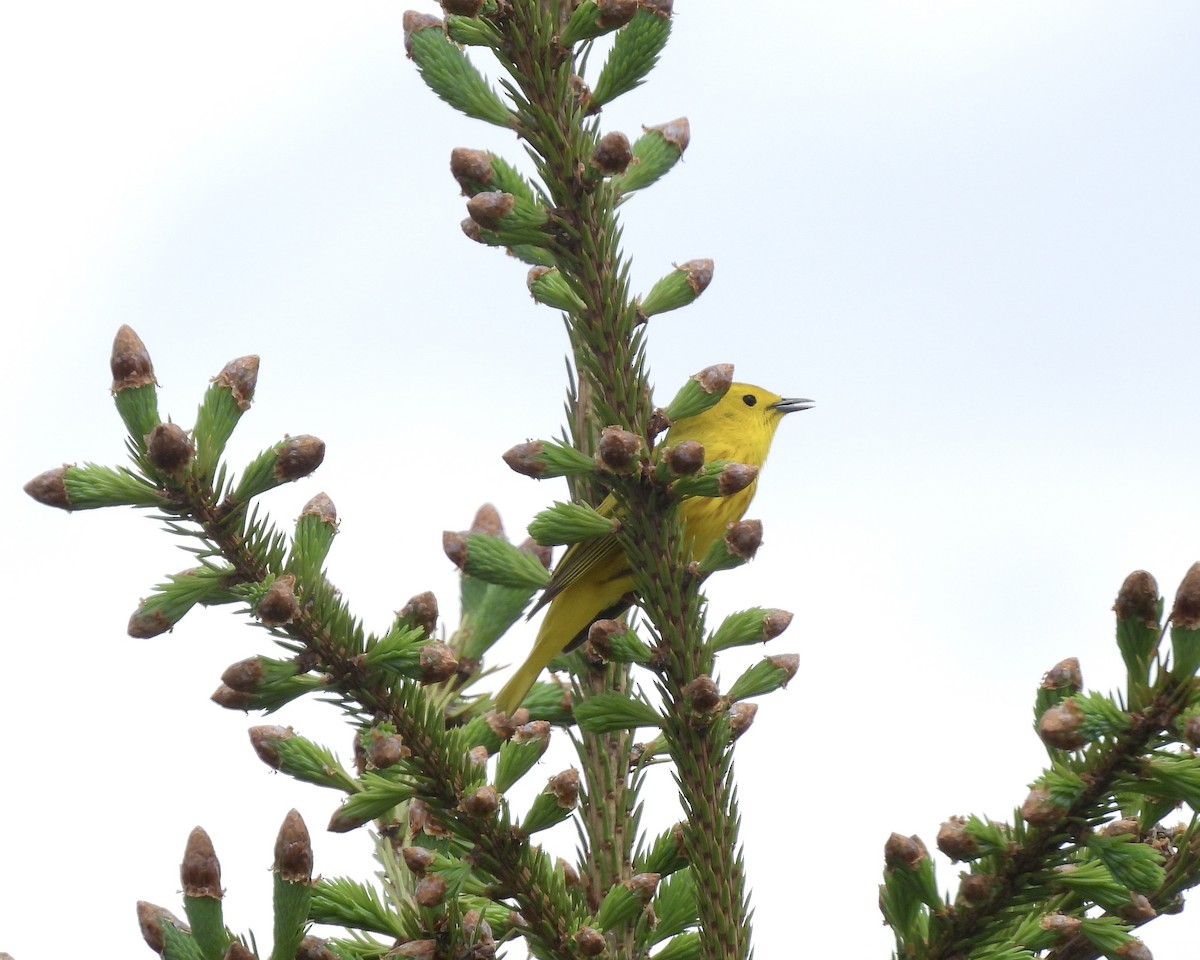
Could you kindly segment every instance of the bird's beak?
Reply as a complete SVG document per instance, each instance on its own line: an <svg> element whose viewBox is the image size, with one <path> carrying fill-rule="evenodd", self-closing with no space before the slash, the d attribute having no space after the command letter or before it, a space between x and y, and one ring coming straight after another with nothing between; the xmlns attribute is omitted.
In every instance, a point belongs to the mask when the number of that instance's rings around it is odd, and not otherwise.
<svg viewBox="0 0 1200 960"><path fill-rule="evenodd" d="M808 399L792 398L784 398L769 406L785 414L810 409L815 405L814 401Z"/></svg>

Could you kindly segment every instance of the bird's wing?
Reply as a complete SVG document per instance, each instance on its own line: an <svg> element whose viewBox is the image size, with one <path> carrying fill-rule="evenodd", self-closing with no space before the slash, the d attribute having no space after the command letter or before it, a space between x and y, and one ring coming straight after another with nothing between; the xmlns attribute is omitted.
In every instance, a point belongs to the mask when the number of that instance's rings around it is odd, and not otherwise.
<svg viewBox="0 0 1200 960"><path fill-rule="evenodd" d="M591 574L602 573L601 580L608 580L621 574L623 565L618 559L621 549L616 536L611 534L580 542L570 546L552 572L549 581L542 594L527 616L531 616L570 586ZM604 516L611 516L616 508L615 498L609 496L595 509Z"/></svg>

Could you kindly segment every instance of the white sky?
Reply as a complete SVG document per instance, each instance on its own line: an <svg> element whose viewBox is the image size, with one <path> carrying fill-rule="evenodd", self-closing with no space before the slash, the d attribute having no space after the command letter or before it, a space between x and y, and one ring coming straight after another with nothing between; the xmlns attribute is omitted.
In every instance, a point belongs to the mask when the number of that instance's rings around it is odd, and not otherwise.
<svg viewBox="0 0 1200 960"><path fill-rule="evenodd" d="M695 307L651 321L649 362L667 398L688 374L716 361L779 393L816 398L819 407L784 424L751 514L765 520L766 546L752 567L713 580L711 619L758 602L797 613L773 652L800 652L802 670L787 692L766 699L737 756L759 955L887 956L892 944L875 906L883 842L892 829L933 839L947 815L972 812L1008 819L1045 757L1029 726L1035 683L1061 657L1080 656L1087 685L1106 690L1122 681L1109 608L1125 573L1149 568L1169 598L1200 551L1196 379L1200 342L1200 65L1196 3L873 2L727 4L678 0L675 35L650 83L606 111L606 130L689 116L693 141L682 166L623 209L635 285L644 290L675 261L714 257L715 281ZM479 502L495 501L513 534L566 488L516 477L498 458L513 442L558 432L565 340L557 314L528 300L521 266L462 238L463 202L446 168L452 146L489 147L521 162L513 137L456 114L427 91L403 55L400 4L64 2L10 6L0 15L2 312L10 332L3 401L7 687L0 706L6 773L0 785L0 945L20 960L61 954L63 942L137 956L136 898L180 910L177 867L189 828L205 824L223 861L228 921L269 939L268 872L274 833L291 805L307 817L323 874L367 874L366 836L323 833L337 796L269 773L251 753L243 730L261 720L219 710L207 700L226 664L272 647L222 611L201 611L152 642L125 637L126 617L156 581L190 563L153 524L127 512L53 513L19 492L32 475L64 461L120 462L123 439L107 393L111 336L126 321L142 335L156 362L163 411L187 425L209 377L238 354L262 354L258 401L230 445L234 467L286 433L315 433L329 444L320 473L267 499L285 526L316 491L328 491L344 520L329 570L370 628L381 629L411 594L432 588L453 620L456 579L439 546L442 529L465 527ZM1192 956L1200 921L1191 910L1143 929L1158 960ZM348 755L348 732L330 709L310 705L275 717ZM646 817L657 830L675 820L673 790L662 776ZM497 656L514 661L532 636L527 626L507 638ZM762 651L723 660L727 683Z"/></svg>

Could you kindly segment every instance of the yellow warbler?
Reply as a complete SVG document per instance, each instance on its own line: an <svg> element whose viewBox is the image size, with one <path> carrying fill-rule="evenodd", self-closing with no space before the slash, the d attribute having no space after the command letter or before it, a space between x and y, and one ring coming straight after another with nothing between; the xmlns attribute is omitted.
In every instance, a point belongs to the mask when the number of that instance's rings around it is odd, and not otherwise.
<svg viewBox="0 0 1200 960"><path fill-rule="evenodd" d="M633 581L625 556L614 534L571 545L557 565L535 610L550 603L529 656L496 697L496 708L510 715L519 707L538 676L554 656L583 642L593 621L616 616L629 607ZM782 398L757 386L733 383L719 402L701 414L674 422L665 442L698 441L704 448L706 461L725 459L762 467L777 428L785 414L812 407L811 400ZM741 519L752 500L758 479L728 497L693 497L682 502L679 509L686 543L693 556L701 557L726 530L728 524ZM616 507L611 496L597 509L608 514Z"/></svg>

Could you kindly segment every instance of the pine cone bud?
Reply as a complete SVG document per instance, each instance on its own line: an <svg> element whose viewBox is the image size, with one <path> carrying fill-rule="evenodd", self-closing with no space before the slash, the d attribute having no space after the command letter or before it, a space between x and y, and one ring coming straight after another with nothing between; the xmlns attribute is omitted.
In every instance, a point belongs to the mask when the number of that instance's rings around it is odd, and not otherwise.
<svg viewBox="0 0 1200 960"><path fill-rule="evenodd" d="M590 159L603 175L608 176L623 173L628 166L632 158L632 148L628 137L621 132L613 131L603 136L598 143ZM636 8L636 3L632 5Z"/></svg>
<svg viewBox="0 0 1200 960"><path fill-rule="evenodd" d="M634 462L641 450L641 440L637 435L616 425L603 427L598 445L598 452L601 459L612 470L626 470Z"/></svg>
<svg viewBox="0 0 1200 960"><path fill-rule="evenodd" d="M276 448L276 463L274 471L275 477L282 482L290 482L307 476L317 469L323 461L326 446L319 438L307 435L288 438Z"/></svg>
<svg viewBox="0 0 1200 960"><path fill-rule="evenodd" d="M259 601L257 611L260 620L264 625L275 626L291 623L300 610L295 591L295 577L291 574L283 574L275 579Z"/></svg>
<svg viewBox="0 0 1200 960"><path fill-rule="evenodd" d="M1044 675L1040 684L1043 689L1052 690L1070 690L1077 691L1081 689L1083 684L1079 660L1073 656L1059 662Z"/></svg>
<svg viewBox="0 0 1200 960"><path fill-rule="evenodd" d="M146 438L148 456L152 464L161 471L168 474L174 474L186 465L194 455L195 448L191 439L179 425L169 422L158 424Z"/></svg>
<svg viewBox="0 0 1200 960"><path fill-rule="evenodd" d="M749 729L753 722L758 708L756 704L744 702L738 702L729 707L729 720L731 733L734 740L738 739Z"/></svg>
<svg viewBox="0 0 1200 960"><path fill-rule="evenodd" d="M1035 786L1031 790L1021 808L1021 817L1029 824L1035 826L1042 826L1051 824L1062 818L1067 812L1066 808L1052 801L1049 790L1041 786Z"/></svg>
<svg viewBox="0 0 1200 960"><path fill-rule="evenodd" d="M206 897L219 900L223 895L220 877L220 867L211 840L206 832L199 825L190 833L185 849L184 857L181 867L181 881L184 895L188 897Z"/></svg>
<svg viewBox="0 0 1200 960"><path fill-rule="evenodd" d="M274 852L274 862L273 869L286 881L296 883L307 883L312 880L313 852L309 834L302 818L297 810L292 809L287 815L277 836Z"/></svg>
<svg viewBox="0 0 1200 960"><path fill-rule="evenodd" d="M701 675L689 682L683 689L685 701L691 705L691 709L698 714L708 714L717 709L721 703L721 695L718 687L711 677Z"/></svg>
<svg viewBox="0 0 1200 960"><path fill-rule="evenodd" d="M447 880L436 874L427 874L418 881L414 891L414 898L419 905L426 907L436 906L443 902L448 888Z"/></svg>
<svg viewBox="0 0 1200 960"><path fill-rule="evenodd" d="M110 367L113 379L111 390L115 394L134 388L156 383L151 359L144 344L138 335L127 325L122 325L115 336L110 357Z"/></svg>
<svg viewBox="0 0 1200 960"><path fill-rule="evenodd" d="M579 948L580 953L587 958L601 955L605 951L607 944L604 936L600 931L588 926L583 926L575 934L574 939Z"/></svg>
<svg viewBox="0 0 1200 960"><path fill-rule="evenodd" d="M1137 570L1127 576L1120 590L1113 608L1119 620L1138 620L1148 627L1157 627L1159 617L1158 606L1159 590L1155 578L1147 571Z"/></svg>
<svg viewBox="0 0 1200 960"><path fill-rule="evenodd" d="M72 510L72 505L65 484L65 475L70 466L65 464L61 467L45 471L26 483L23 489L25 493L38 502L44 505L66 510Z"/></svg>
<svg viewBox="0 0 1200 960"><path fill-rule="evenodd" d="M213 381L230 390L232 396L240 410L248 410L255 393L260 363L260 358L256 355L249 355L229 361Z"/></svg>
<svg viewBox="0 0 1200 960"><path fill-rule="evenodd" d="M276 742L293 738L295 734L293 727L285 727L278 725L261 725L250 728L249 734L253 748L260 759L269 766L276 770L280 769L282 761Z"/></svg>
<svg viewBox="0 0 1200 960"><path fill-rule="evenodd" d="M691 440L685 440L666 449L664 456L666 462L672 473L678 476L690 475L695 473L704 466L705 458L705 451L703 445L697 441Z"/></svg>
<svg viewBox="0 0 1200 960"><path fill-rule="evenodd" d="M162 954L165 946L165 938L162 928L164 922L169 923L180 931L189 931L189 926L169 911L164 908L145 901L137 901L137 915L140 929L143 937L148 946L156 953Z"/></svg>
<svg viewBox="0 0 1200 960"><path fill-rule="evenodd" d="M579 771L572 767L550 778L548 782L548 791L554 795L559 806L565 809L573 809L577 803L580 783Z"/></svg>
<svg viewBox="0 0 1200 960"><path fill-rule="evenodd" d="M461 805L464 812L471 816L482 818L494 815L499 808L499 796L494 786L487 785L476 790L471 794L464 798Z"/></svg>
<svg viewBox="0 0 1200 960"><path fill-rule="evenodd" d="M928 852L923 843L918 836L905 837L893 831L885 844L885 863L891 869L902 868L909 870L916 870L920 863L928 858Z"/></svg>
<svg viewBox="0 0 1200 960"><path fill-rule="evenodd" d="M408 846L403 848L402 855L408 869L417 876L424 876L427 870L432 866L436 859L436 854L427 848L415 846Z"/></svg>
<svg viewBox="0 0 1200 960"><path fill-rule="evenodd" d="M1200 561L1190 567L1178 589L1171 613L1171 620L1175 627L1190 630L1200 629Z"/></svg>
<svg viewBox="0 0 1200 960"><path fill-rule="evenodd" d="M978 843L965 829L967 822L965 818L955 816L942 823L936 841L938 849L953 861L968 861L974 859L979 853Z"/></svg>

